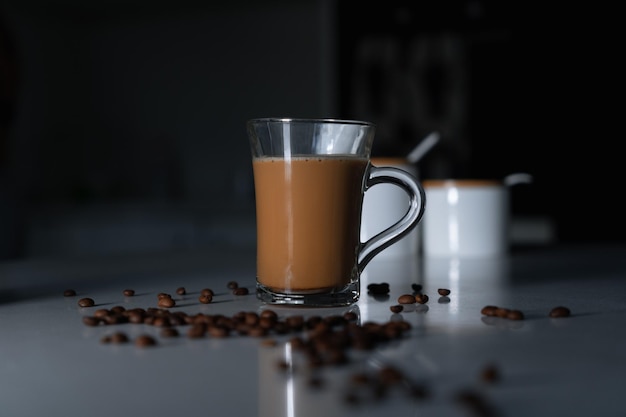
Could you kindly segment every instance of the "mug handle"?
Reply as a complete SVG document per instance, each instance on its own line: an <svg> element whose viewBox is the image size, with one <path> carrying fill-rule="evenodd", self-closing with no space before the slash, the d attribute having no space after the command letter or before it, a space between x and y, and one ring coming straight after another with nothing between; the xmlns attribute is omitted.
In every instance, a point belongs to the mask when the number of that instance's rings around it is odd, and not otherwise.
<svg viewBox="0 0 626 417"><path fill-rule="evenodd" d="M415 177L411 174L401 169L394 167L377 167L369 164L364 185L364 192L375 185L385 183L397 186L404 190L407 194L409 198L408 210L406 214L393 225L367 240L360 243L358 256L359 260L357 266L360 274L366 266L376 255L402 238L412 231L419 223L424 213L426 204L426 197L424 189Z"/></svg>

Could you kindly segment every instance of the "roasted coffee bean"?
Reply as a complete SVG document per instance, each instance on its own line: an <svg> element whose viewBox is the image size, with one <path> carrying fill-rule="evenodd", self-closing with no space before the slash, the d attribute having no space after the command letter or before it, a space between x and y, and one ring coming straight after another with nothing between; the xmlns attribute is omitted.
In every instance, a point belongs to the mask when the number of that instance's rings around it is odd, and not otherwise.
<svg viewBox="0 0 626 417"><path fill-rule="evenodd" d="M555 318L569 317L571 315L571 311L567 307L561 306L557 306L552 309L549 314L550 317Z"/></svg>
<svg viewBox="0 0 626 417"><path fill-rule="evenodd" d="M227 284L227 288L232 290L238 288L239 286L237 282L235 281L229 281Z"/></svg>
<svg viewBox="0 0 626 417"><path fill-rule="evenodd" d="M400 304L414 304L416 301L416 297L411 294L404 294L400 296L399 297L397 301Z"/></svg>
<svg viewBox="0 0 626 417"><path fill-rule="evenodd" d="M159 298L158 305L159 307L164 308L170 308L175 306L176 304L175 300L170 297L164 297L160 299Z"/></svg>
<svg viewBox="0 0 626 417"><path fill-rule="evenodd" d="M214 296L214 291L212 289L208 288L205 288L201 290L200 294L203 295L209 295Z"/></svg>
<svg viewBox="0 0 626 417"><path fill-rule="evenodd" d="M239 296L244 295L248 295L249 293L249 292L248 288L244 287L238 287L233 290L233 294Z"/></svg>
<svg viewBox="0 0 626 417"><path fill-rule="evenodd" d="M94 312L94 316L100 318L102 318L110 314L111 313L108 309L104 308L100 309L98 309Z"/></svg>
<svg viewBox="0 0 626 417"><path fill-rule="evenodd" d="M264 338L266 339L262 339L260 343L262 346L269 347L274 347L278 345L278 343L276 339L270 338Z"/></svg>
<svg viewBox="0 0 626 417"><path fill-rule="evenodd" d="M66 289L64 292L64 296L67 297L77 296L76 295L76 291L72 289Z"/></svg>
<svg viewBox="0 0 626 417"><path fill-rule="evenodd" d="M395 313L399 313L403 311L403 305L399 304L398 305L394 305L390 306L390 308L391 312Z"/></svg>
<svg viewBox="0 0 626 417"><path fill-rule="evenodd" d="M148 347L157 345L157 343L156 339L149 335L139 335L135 340L135 346L143 348L144 347Z"/></svg>
<svg viewBox="0 0 626 417"><path fill-rule="evenodd" d="M428 295L424 294L416 294L414 297L416 302L420 304L424 304L428 302L429 300L429 299Z"/></svg>
<svg viewBox="0 0 626 417"><path fill-rule="evenodd" d="M510 310L508 308L498 307L497 307L495 311L495 316L498 317L502 318L506 318Z"/></svg>
<svg viewBox="0 0 626 417"><path fill-rule="evenodd" d="M369 293L374 294L388 294L390 290L389 284L387 283L370 283L367 287Z"/></svg>
<svg viewBox="0 0 626 417"><path fill-rule="evenodd" d="M519 310L509 310L506 316L507 319L512 320L523 320L524 318L524 313Z"/></svg>
<svg viewBox="0 0 626 417"><path fill-rule="evenodd" d="M181 295L185 295L186 293L186 288L184 287L180 287L176 289L176 294Z"/></svg>
<svg viewBox="0 0 626 417"><path fill-rule="evenodd" d="M161 337L166 338L174 338L179 336L179 332L176 328L172 327L167 327L162 329L160 333Z"/></svg>
<svg viewBox="0 0 626 417"><path fill-rule="evenodd" d="M273 310L268 309L261 311L260 315L259 313L260 318L266 318L274 322L278 320L278 314Z"/></svg>
<svg viewBox="0 0 626 417"><path fill-rule="evenodd" d="M357 313L353 311L348 311L343 314L343 316L347 321L352 322L359 320L357 319L359 318Z"/></svg>
<svg viewBox="0 0 626 417"><path fill-rule="evenodd" d="M157 297L159 300L165 298L171 298L171 295L167 293L161 292L157 294Z"/></svg>
<svg viewBox="0 0 626 417"><path fill-rule="evenodd" d="M218 338L223 338L229 336L230 332L228 328L223 326L211 326L208 330L208 334L213 337Z"/></svg>
<svg viewBox="0 0 626 417"><path fill-rule="evenodd" d="M488 316L496 316L496 313L497 307L492 305L486 305L488 306L484 306L481 310L481 314Z"/></svg>
<svg viewBox="0 0 626 417"><path fill-rule="evenodd" d="M416 283L412 283L411 286L412 290L416 293L418 293L422 291L423 287L422 285Z"/></svg>
<svg viewBox="0 0 626 417"><path fill-rule="evenodd" d="M131 289L127 289L123 290L123 295L129 297L131 297L135 295L135 291Z"/></svg>
<svg viewBox="0 0 626 417"><path fill-rule="evenodd" d="M113 313L120 314L125 312L126 310L126 308L118 305L111 308L110 311Z"/></svg>
<svg viewBox="0 0 626 417"><path fill-rule="evenodd" d="M208 304L212 302L213 297L214 296L208 293L206 294L201 294L198 299L200 303L204 304Z"/></svg>
<svg viewBox="0 0 626 417"><path fill-rule="evenodd" d="M88 326L95 326L99 325L100 321L100 319L94 316L84 316L82 319L83 323Z"/></svg>
<svg viewBox="0 0 626 417"><path fill-rule="evenodd" d="M83 298L78 301L78 305L81 307L91 307L95 305L95 301L91 298Z"/></svg>
<svg viewBox="0 0 626 417"><path fill-rule="evenodd" d="M129 341L128 337L125 333L121 332L116 332L111 335L111 342L114 343L119 344L126 343Z"/></svg>
<svg viewBox="0 0 626 417"><path fill-rule="evenodd" d="M488 383L492 383L497 382L500 378L500 374L498 368L494 365L492 364L488 364L490 365L487 365L481 370L480 377L481 380Z"/></svg>
<svg viewBox="0 0 626 417"><path fill-rule="evenodd" d="M187 333L187 337L188 337L193 339L205 337L207 328L206 324L202 323L195 323L188 329Z"/></svg>
<svg viewBox="0 0 626 417"><path fill-rule="evenodd" d="M445 288L439 288L438 290L438 294L442 296L448 296L450 294L450 290Z"/></svg>

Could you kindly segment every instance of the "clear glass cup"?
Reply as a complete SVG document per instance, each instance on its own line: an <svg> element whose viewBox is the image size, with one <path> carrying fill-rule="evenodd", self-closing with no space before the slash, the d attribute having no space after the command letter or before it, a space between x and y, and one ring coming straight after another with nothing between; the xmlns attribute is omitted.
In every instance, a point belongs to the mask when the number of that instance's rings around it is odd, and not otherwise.
<svg viewBox="0 0 626 417"><path fill-rule="evenodd" d="M425 193L415 176L395 167L376 167L371 164L370 155L376 127L370 122L330 119L259 118L247 121L247 130L251 148L255 190L257 239L257 295L260 300L272 304L315 306L343 306L355 303L360 297L360 275L364 268L376 255L408 234L421 220L425 207ZM364 242L359 239L364 195L369 188L382 183L394 184L406 192L409 198L406 213L394 224Z"/></svg>

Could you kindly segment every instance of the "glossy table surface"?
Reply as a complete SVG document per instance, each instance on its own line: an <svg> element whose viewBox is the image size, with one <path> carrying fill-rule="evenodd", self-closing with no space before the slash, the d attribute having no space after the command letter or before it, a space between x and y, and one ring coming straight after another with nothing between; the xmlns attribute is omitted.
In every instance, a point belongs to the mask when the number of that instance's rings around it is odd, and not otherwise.
<svg viewBox="0 0 626 417"><path fill-rule="evenodd" d="M626 416L626 245L555 246L518 250L501 259L376 259L368 265L362 277L361 301L349 308L321 309L276 307L279 318L342 315L348 310L356 314L358 325L403 320L411 326L402 338L381 343L371 350L348 350L348 364L311 368L290 342L294 334L253 337L234 333L227 337L189 338L183 325L178 338L162 338L158 327L145 324L85 325L82 318L104 308L157 307L157 293L170 293L177 303L170 311L232 316L240 312L260 312L267 308L254 297L255 248L227 247L208 251L89 259L29 260L0 263L0 415L9 417L32 416L288 416L472 416L476 415L527 416ZM405 377L400 383L387 383L385 391L355 380L355 374L376 375L387 366L400 370ZM420 284L430 300L425 304L414 304L395 315L390 309L400 295L411 292L411 284ZM486 304L523 311L524 320L512 320L480 314ZM389 282L388 298L367 294L367 284ZM103 336L122 330L131 339L126 344L102 343ZM158 345L142 349L133 343L139 334L153 335ZM205 287L216 291L212 304L198 303L199 291ZM230 280L251 290L250 295L236 296L226 287ZM569 307L570 317L551 318L548 313L555 306ZM76 303L82 298L91 297L97 305L83 308ZM497 379L487 379L483 373L490 367L496 371ZM408 384L422 388L421 395L410 395ZM450 289L448 298L439 298L438 288ZM64 297L65 288L78 291L75 297ZM121 294L127 288L136 290L132 298ZM187 295L175 294L180 286L185 287Z"/></svg>

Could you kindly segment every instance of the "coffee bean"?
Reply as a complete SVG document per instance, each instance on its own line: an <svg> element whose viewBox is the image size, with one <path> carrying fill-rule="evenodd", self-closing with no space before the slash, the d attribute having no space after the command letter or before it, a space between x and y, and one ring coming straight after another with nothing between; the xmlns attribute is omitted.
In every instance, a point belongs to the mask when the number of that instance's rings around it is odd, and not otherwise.
<svg viewBox="0 0 626 417"><path fill-rule="evenodd" d="M412 283L411 286L412 290L416 293L418 293L422 291L423 287L422 285L416 283Z"/></svg>
<svg viewBox="0 0 626 417"><path fill-rule="evenodd" d="M159 300L165 298L171 298L171 295L167 293L161 292L157 294L157 297Z"/></svg>
<svg viewBox="0 0 626 417"><path fill-rule="evenodd" d="M119 344L126 343L129 341L128 337L125 333L121 332L116 332L111 335L111 342L114 343Z"/></svg>
<svg viewBox="0 0 626 417"><path fill-rule="evenodd" d="M227 284L227 288L231 289L235 289L239 287L238 283L235 281L229 281Z"/></svg>
<svg viewBox="0 0 626 417"><path fill-rule="evenodd" d="M152 336L148 335L139 335L135 340L135 346L143 348L157 345L157 341Z"/></svg>
<svg viewBox="0 0 626 417"><path fill-rule="evenodd" d="M438 291L439 295L444 296L448 296L450 294L450 290L445 288L439 288Z"/></svg>
<svg viewBox="0 0 626 417"><path fill-rule="evenodd" d="M357 313L353 311L347 311L349 312L345 312L343 316L346 320L352 322L358 320L358 318L359 318Z"/></svg>
<svg viewBox="0 0 626 417"><path fill-rule="evenodd" d="M562 306L559 306L555 307L550 311L549 316L553 318L558 318L567 317L571 315L569 308Z"/></svg>
<svg viewBox="0 0 626 417"><path fill-rule="evenodd" d="M276 339L270 338L266 338L261 340L261 345L267 347L274 347L278 345L278 343Z"/></svg>
<svg viewBox="0 0 626 417"><path fill-rule="evenodd" d="M158 305L159 307L164 308L170 308L175 306L175 300L170 297L164 297L160 299L159 298Z"/></svg>
<svg viewBox="0 0 626 417"><path fill-rule="evenodd" d="M506 308L501 307L497 307L495 311L495 316L498 317L502 318L506 318L510 310Z"/></svg>
<svg viewBox="0 0 626 417"><path fill-rule="evenodd" d="M205 288L201 290L200 294L203 295L209 295L213 296L214 295L214 291L212 289L208 288Z"/></svg>
<svg viewBox="0 0 626 417"><path fill-rule="evenodd" d="M512 320L523 320L524 318L523 312L522 312L519 310L509 310L506 316L507 319Z"/></svg>
<svg viewBox="0 0 626 417"><path fill-rule="evenodd" d="M166 338L174 338L179 336L179 331L175 328L171 327L167 327L162 329L160 333L161 337Z"/></svg>
<svg viewBox="0 0 626 417"><path fill-rule="evenodd" d="M129 297L131 297L135 295L135 291L131 289L127 289L123 290L123 295Z"/></svg>
<svg viewBox="0 0 626 417"><path fill-rule="evenodd" d="M201 294L198 299L200 303L204 304L208 304L212 302L213 297L211 294L207 293L208 294Z"/></svg>
<svg viewBox="0 0 626 417"><path fill-rule="evenodd" d="M416 297L411 294L404 294L400 296L399 296L398 300L397 300L399 304L414 304L416 301Z"/></svg>
<svg viewBox="0 0 626 417"><path fill-rule="evenodd" d="M387 283L370 283L367 287L369 293L377 295L384 294L388 294L390 290L389 284Z"/></svg>
<svg viewBox="0 0 626 417"><path fill-rule="evenodd" d="M64 296L67 297L77 296L76 295L76 291L72 289L66 289L64 292Z"/></svg>
<svg viewBox="0 0 626 417"><path fill-rule="evenodd" d="M498 369L495 365L491 364L489 364L484 367L481 371L480 377L482 381L489 383L493 383L498 381L500 378L500 374Z"/></svg>
<svg viewBox="0 0 626 417"><path fill-rule="evenodd" d="M492 305L486 305L488 306L484 306L481 310L481 314L488 316L496 316L496 313L497 307Z"/></svg>
<svg viewBox="0 0 626 417"><path fill-rule="evenodd" d="M233 294L239 296L244 295L248 295L249 293L249 292L248 288L244 287L238 287L233 290Z"/></svg>
<svg viewBox="0 0 626 417"><path fill-rule="evenodd" d="M83 323L88 326L96 326L100 323L100 319L94 316L86 316L82 318Z"/></svg>
<svg viewBox="0 0 626 417"><path fill-rule="evenodd" d="M95 301L91 298L83 298L78 301L78 305L81 307L91 307L95 305Z"/></svg>
<svg viewBox="0 0 626 417"><path fill-rule="evenodd" d="M180 287L176 289L176 293L179 295L185 295L186 293L186 288L184 287Z"/></svg>
<svg viewBox="0 0 626 417"><path fill-rule="evenodd" d="M422 304L428 303L429 299L428 295L424 294L416 294L414 297L417 303Z"/></svg>
<svg viewBox="0 0 626 417"><path fill-rule="evenodd" d="M391 313L392 312L397 314L403 311L403 305L399 304L398 305L394 305L390 306Z"/></svg>

